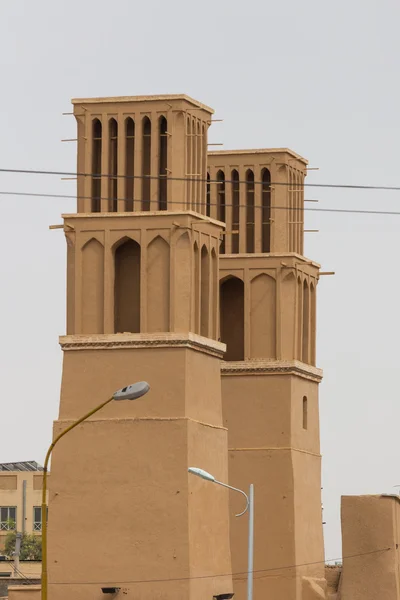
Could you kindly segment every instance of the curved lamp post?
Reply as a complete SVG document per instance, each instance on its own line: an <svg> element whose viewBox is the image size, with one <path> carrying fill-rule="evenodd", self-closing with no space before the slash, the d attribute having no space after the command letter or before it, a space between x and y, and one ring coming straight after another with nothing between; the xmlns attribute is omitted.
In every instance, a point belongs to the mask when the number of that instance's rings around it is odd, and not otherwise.
<svg viewBox="0 0 400 600"><path fill-rule="evenodd" d="M51 454L55 446L59 440L81 423L100 410L112 401L131 400L135 400L143 396L149 391L150 387L147 382L138 382L121 389L117 391L108 399L96 407L66 428L57 436L49 447L45 459L43 473L42 498L42 504L41 508L42 516L42 567L41 590L41 600L47 600L48 583L47 564L47 504L46 500L47 490L47 481L48 465Z"/></svg>
<svg viewBox="0 0 400 600"><path fill-rule="evenodd" d="M215 479L213 475L202 469L194 467L189 467L188 472L203 479L237 492L243 495L246 499L246 507L242 512L236 515L237 518L243 515L247 512L249 513L248 542L248 568L247 591L247 600L253 600L253 570L254 548L254 488L253 484L250 484L249 493L248 495L243 491Z"/></svg>

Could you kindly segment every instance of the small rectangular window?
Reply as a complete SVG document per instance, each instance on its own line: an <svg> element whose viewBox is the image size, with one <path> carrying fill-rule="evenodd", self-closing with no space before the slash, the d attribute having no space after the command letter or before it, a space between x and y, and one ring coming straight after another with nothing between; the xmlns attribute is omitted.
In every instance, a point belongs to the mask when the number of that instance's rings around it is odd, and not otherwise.
<svg viewBox="0 0 400 600"><path fill-rule="evenodd" d="M36 506L34 507L33 508L33 531L41 531L42 529L42 510L41 506ZM48 516L48 510L47 512L47 518Z"/></svg>
<svg viewBox="0 0 400 600"><path fill-rule="evenodd" d="M41 531L42 529L42 511L41 507L34 507L33 509L34 513L33 524L33 530L36 531Z"/></svg>
<svg viewBox="0 0 400 600"><path fill-rule="evenodd" d="M0 531L8 531L15 530L16 526L16 507L0 507Z"/></svg>
<svg viewBox="0 0 400 600"><path fill-rule="evenodd" d="M308 401L306 396L304 396L303 399L303 429L305 429L305 431L308 427Z"/></svg>

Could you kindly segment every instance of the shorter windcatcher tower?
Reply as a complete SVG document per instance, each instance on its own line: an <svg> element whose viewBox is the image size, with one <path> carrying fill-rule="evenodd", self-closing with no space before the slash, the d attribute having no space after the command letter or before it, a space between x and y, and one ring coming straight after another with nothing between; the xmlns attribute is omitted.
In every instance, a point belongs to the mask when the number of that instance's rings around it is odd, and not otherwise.
<svg viewBox="0 0 400 600"><path fill-rule="evenodd" d="M245 489L253 482L255 491L255 558L254 597L293 600L324 597L324 556L321 505L321 464L319 435L318 385L323 374L316 366L316 290L319 277L319 265L304 257L304 181L308 162L293 151L283 148L209 152L208 157L208 180L206 202L206 214L226 223L226 233L220 249L220 338L227 348L221 368L224 423L229 433L229 480L231 485ZM239 509L237 497L231 496L231 545L233 572L240 573L246 570L247 523L233 516ZM238 600L245 600L245 582L237 578L234 591Z"/></svg>

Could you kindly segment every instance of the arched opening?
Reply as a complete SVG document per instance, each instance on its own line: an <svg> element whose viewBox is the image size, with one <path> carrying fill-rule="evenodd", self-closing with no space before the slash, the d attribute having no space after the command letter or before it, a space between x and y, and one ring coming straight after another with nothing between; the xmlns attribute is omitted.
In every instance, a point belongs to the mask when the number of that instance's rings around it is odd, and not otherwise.
<svg viewBox="0 0 400 600"><path fill-rule="evenodd" d="M191 175L192 171L192 134L191 120L190 117L187 117L186 126L186 181L186 205L189 209L191 206L191 199L192 179Z"/></svg>
<svg viewBox="0 0 400 600"><path fill-rule="evenodd" d="M211 190L210 179L210 175L207 171L207 177L206 196L206 215L209 216L211 215Z"/></svg>
<svg viewBox="0 0 400 600"><path fill-rule="evenodd" d="M250 354L251 358L269 358L271 359L276 357L276 280L267 273L262 273L253 278L250 284Z"/></svg>
<svg viewBox="0 0 400 600"><path fill-rule="evenodd" d="M302 342L303 332L303 289L302 282L300 277L298 277L297 282L297 296L296 300L297 304L297 356L298 360L302 360L302 352L303 346Z"/></svg>
<svg viewBox="0 0 400 600"><path fill-rule="evenodd" d="M115 332L118 333L128 332L133 333L140 332L140 247L138 243L129 239L116 248L115 255L115 295L114 299L115 317Z"/></svg>
<svg viewBox="0 0 400 600"><path fill-rule="evenodd" d="M236 169L231 172L232 188L232 253L236 255L239 251L239 221L240 199L240 191L239 174Z"/></svg>
<svg viewBox="0 0 400 600"><path fill-rule="evenodd" d="M194 244L194 320L195 318L194 331L195 333L199 333L200 329L199 325L200 323L200 276L199 253L199 249L196 241Z"/></svg>
<svg viewBox="0 0 400 600"><path fill-rule="evenodd" d="M201 309L200 318L200 334L205 337L209 337L209 312L210 302L209 298L210 294L210 274L209 255L206 246L203 246L201 252L201 301L200 305Z"/></svg>
<svg viewBox="0 0 400 600"><path fill-rule="evenodd" d="M102 152L102 124L98 119L94 119L92 125L92 212L100 212L101 208L101 174Z"/></svg>
<svg viewBox="0 0 400 600"><path fill-rule="evenodd" d="M310 285L310 310L311 314L310 319L310 362L314 367L316 364L316 288L312 282Z"/></svg>
<svg viewBox="0 0 400 600"><path fill-rule="evenodd" d="M197 142L196 125L196 121L193 117L191 126L192 130L191 137L192 159L190 170L191 186L190 207L191 209L196 211L197 197Z"/></svg>
<svg viewBox="0 0 400 600"><path fill-rule="evenodd" d="M158 200L159 210L167 210L167 166L168 146L167 123L167 119L162 115L159 120L159 193Z"/></svg>
<svg viewBox="0 0 400 600"><path fill-rule="evenodd" d="M303 298L303 324L302 347L302 360L305 364L309 362L309 337L310 315L310 310L309 288L306 280L304 280L303 289L304 289Z"/></svg>
<svg viewBox="0 0 400 600"><path fill-rule="evenodd" d="M148 246L147 251L147 332L169 332L170 304L170 248L168 243L161 237L157 235Z"/></svg>
<svg viewBox="0 0 400 600"><path fill-rule="evenodd" d="M201 213L204 214L206 210L205 205L205 191L206 193L204 178L207 171L207 147L206 129L203 123L201 131L201 158L202 156L201 165L201 170L199 171L200 175L200 185L201 195L200 199L201 203Z"/></svg>
<svg viewBox="0 0 400 600"><path fill-rule="evenodd" d="M216 175L217 183L217 219L225 223L226 217L225 191L225 175L223 171L219 170ZM225 253L225 236L223 236L220 246L220 253Z"/></svg>
<svg viewBox="0 0 400 600"><path fill-rule="evenodd" d="M203 182L201 181L202 165L202 140L200 123L201 122L197 121L196 139L197 155L196 173L197 177L196 185L197 189L196 198L197 196L196 207L196 211L201 213L202 209L202 197L201 191L202 193Z"/></svg>
<svg viewBox="0 0 400 600"><path fill-rule="evenodd" d="M211 252L211 271L212 293L212 300L211 304L212 316L212 329L210 337L217 340L217 328L218 306L219 285L218 278L218 260L216 252L214 247Z"/></svg>
<svg viewBox="0 0 400 600"><path fill-rule="evenodd" d="M254 234L255 227L254 202L254 175L253 171L249 169L246 173L246 253L254 253L255 232Z"/></svg>
<svg viewBox="0 0 400 600"><path fill-rule="evenodd" d="M298 357L298 355L295 347L296 331L296 278L294 272L290 270L281 282L281 346L282 358L285 360L291 360Z"/></svg>
<svg viewBox="0 0 400 600"><path fill-rule="evenodd" d="M151 173L151 121L147 116L143 118L142 125L143 136L142 151L142 210L146 211L150 210L150 195L151 181L150 177Z"/></svg>
<svg viewBox="0 0 400 600"><path fill-rule="evenodd" d="M271 178L270 171L265 168L262 172L262 199L261 197L262 205L262 253L270 253L270 233L271 229L270 225L271 223L270 218L271 220Z"/></svg>
<svg viewBox="0 0 400 600"><path fill-rule="evenodd" d="M118 126L117 122L113 117L109 121L109 170L108 185L109 207L109 212L117 212L118 178L117 180L118 162Z"/></svg>
<svg viewBox="0 0 400 600"><path fill-rule="evenodd" d="M126 176L125 183L125 210L129 212L133 211L134 203L134 160L135 138L135 124L132 118L128 117L125 122L125 172Z"/></svg>
<svg viewBox="0 0 400 600"><path fill-rule="evenodd" d="M227 345L227 349L224 360L229 361L240 361L244 360L244 282L235 277L230 277L222 282L220 288L220 317L221 341Z"/></svg>
<svg viewBox="0 0 400 600"><path fill-rule="evenodd" d="M179 332L196 331L193 316L192 301L194 301L194 293L193 289L194 285L192 270L191 241L187 231L179 237L176 243L175 250L175 264L179 266L179 272L175 272L175 283L174 300L175 306L179 307L179 310L175 312L174 331Z"/></svg>

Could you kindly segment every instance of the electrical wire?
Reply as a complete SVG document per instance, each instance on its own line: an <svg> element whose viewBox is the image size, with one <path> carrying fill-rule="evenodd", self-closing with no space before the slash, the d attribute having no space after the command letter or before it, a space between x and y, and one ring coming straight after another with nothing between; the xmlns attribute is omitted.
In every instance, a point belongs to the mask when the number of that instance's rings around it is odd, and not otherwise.
<svg viewBox="0 0 400 600"><path fill-rule="evenodd" d="M324 208L301 207L301 211L329 213L360 214L383 215L400 216L400 211L378 210L352 209ZM0 196L36 197L41 198L68 199L77 200L77 195L40 193L36 192L26 192L0 191ZM272 206L270 210L284 210L289 211L299 210L298 208L282 206ZM150 203L150 201L129 198L123 198L119 201L143 202ZM209 203L208 206L220 206L225 207L229 205L225 204ZM168 205L183 204L180 202L168 201ZM79 196L79 199L92 199L92 196ZM262 209L262 206L255 206L251 209ZM101 198L98 200L106 200L110 201L110 198ZM248 207L244 204L239 204L238 207ZM137 211L128 211L135 215ZM93 212L94 215L103 213ZM193 209L183 209L186 210L195 210ZM163 210L162 212L168 212Z"/></svg>
<svg viewBox="0 0 400 600"><path fill-rule="evenodd" d="M203 579L211 579L219 577L233 577L237 575L247 575L247 571L230 573L178 578L156 579L121 581L116 580L112 581L82 582L50 582L50 585L99 585L132 584L155 583L165 583L175 581L185 581ZM311 562L280 567L268 568L253 571L253 574L263 573L297 568L320 564L325 564L332 561L344 560L369 555L386 552L392 550L391 546L381 549L367 552L350 555L345 557L328 559L329 560Z"/></svg>
<svg viewBox="0 0 400 600"><path fill-rule="evenodd" d="M298 193L304 187L315 187L319 188L372 190L387 191L400 191L400 186L379 186L351 184L334 184L312 183L306 183L296 184L292 182L272 182L237 180L231 180L225 179L221 180L200 178L199 176L183 177L175 177L168 175L129 175L113 174L91 173L68 172L44 170L22 169L10 169L0 168L0 173L24 174L52 175L74 177L90 177L98 180L102 178L119 179L145 179L147 180L160 179L164 181L178 181L212 183L221 184L226 183L239 184L237 183L248 184L263 184L269 186L293 186Z"/></svg>
<svg viewBox="0 0 400 600"><path fill-rule="evenodd" d="M19 569L14 566L13 568L16 573L24 580L24 584L27 585L27 584L34 585L36 584L28 577L23 574ZM42 575L38 575L37 578L34 574L30 576L36 579L40 579Z"/></svg>

